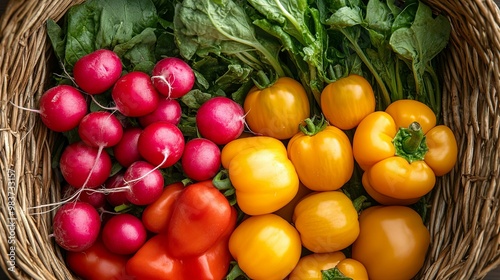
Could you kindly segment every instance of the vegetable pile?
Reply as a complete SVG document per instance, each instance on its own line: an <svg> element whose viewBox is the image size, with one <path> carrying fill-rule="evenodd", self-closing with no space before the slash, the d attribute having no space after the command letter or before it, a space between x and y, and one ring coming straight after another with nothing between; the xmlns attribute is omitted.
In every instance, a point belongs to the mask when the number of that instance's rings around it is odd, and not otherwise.
<svg viewBox="0 0 500 280"><path fill-rule="evenodd" d="M62 199L56 204L32 206L34 213L55 211L52 236L62 249L69 270L84 279L412 279L424 263L430 240L426 226L427 200L438 178L453 170L457 157L457 144L452 130L440 123L441 89L435 58L446 46L451 28L446 18L419 1L371 0L217 0L90 0L71 8L61 22L47 21L47 29L59 66L51 87L41 96L39 114L44 125L62 136L53 154L53 166L62 176Z"/></svg>

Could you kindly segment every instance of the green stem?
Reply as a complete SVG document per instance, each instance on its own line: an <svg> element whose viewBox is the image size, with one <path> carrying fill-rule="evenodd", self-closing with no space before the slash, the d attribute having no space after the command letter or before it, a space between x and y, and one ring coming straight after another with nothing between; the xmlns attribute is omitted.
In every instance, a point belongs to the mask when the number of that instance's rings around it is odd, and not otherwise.
<svg viewBox="0 0 500 280"><path fill-rule="evenodd" d="M388 106L391 102L390 94L389 93L383 81L379 75L374 67L364 53L355 40L350 35L347 30L343 29L339 29L349 41L350 42L352 47L357 54L370 71L373 75L380 87L382 92L383 98L385 105L384 107Z"/></svg>
<svg viewBox="0 0 500 280"><path fill-rule="evenodd" d="M404 151L408 153L412 153L416 152L425 136L424 135L422 131L421 126L418 122L413 122L409 125L408 132L410 136L403 141L403 146Z"/></svg>
<svg viewBox="0 0 500 280"><path fill-rule="evenodd" d="M301 123L299 126L300 131L306 135L310 136L314 136L315 135L326 128L328 126L328 122L325 119L323 115L321 115L321 120L320 118L317 122L316 120L316 116L313 116L313 118L308 118L304 120L305 126Z"/></svg>
<svg viewBox="0 0 500 280"><path fill-rule="evenodd" d="M404 158L410 163L414 161L423 160L428 149L426 141L425 135L422 130L421 125L417 122L412 122L408 128L400 128L393 139L393 143L396 149L396 155Z"/></svg>

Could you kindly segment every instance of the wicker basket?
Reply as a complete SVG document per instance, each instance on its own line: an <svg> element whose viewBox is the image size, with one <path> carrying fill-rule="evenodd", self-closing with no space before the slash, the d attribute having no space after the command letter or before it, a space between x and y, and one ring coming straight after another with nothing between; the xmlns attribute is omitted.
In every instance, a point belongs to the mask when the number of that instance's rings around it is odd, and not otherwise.
<svg viewBox="0 0 500 280"><path fill-rule="evenodd" d="M459 162L452 173L440 179L434 191L429 226L431 233L431 245L425 265L417 279L481 279L491 270L500 264L500 199L500 176L499 172L500 154L500 21L499 10L493 0L427 0L428 4L435 10L448 16L452 25L451 43L440 58L442 69L440 73L444 80L443 99L444 122L454 130L459 144ZM42 215L30 215L27 210L29 206L58 201L60 194L59 187L51 166L51 150L58 136L46 130L36 115L13 107L10 102L36 108L38 99L43 92L51 72L49 60L52 52L45 31L45 23L48 18L59 19L71 5L82 1L56 0L17 0L9 2L0 24L0 91L1 95L0 124L1 214L0 218L2 267L12 279L72 279L73 275L66 268L59 249L49 237L53 213Z"/></svg>

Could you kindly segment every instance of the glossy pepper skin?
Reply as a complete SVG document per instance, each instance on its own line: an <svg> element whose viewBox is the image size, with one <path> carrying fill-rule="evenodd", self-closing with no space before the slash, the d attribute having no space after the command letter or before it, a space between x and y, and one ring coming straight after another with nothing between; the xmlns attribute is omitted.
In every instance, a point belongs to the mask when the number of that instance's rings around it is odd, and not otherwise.
<svg viewBox="0 0 500 280"><path fill-rule="evenodd" d="M373 206L362 211L359 218L360 222L360 232L359 236L352 246L352 258L358 260L365 266L370 280L403 280L411 279L416 275L423 265L430 242L430 235L428 230L423 223L419 214L409 207L405 206Z"/></svg>
<svg viewBox="0 0 500 280"><path fill-rule="evenodd" d="M168 228L169 221L172 214L173 204L177 199L181 192L184 188L184 184L181 182L176 182L165 187L160 197L154 202L148 205L144 210L141 217L143 223L146 229L154 233L166 232Z"/></svg>
<svg viewBox="0 0 500 280"><path fill-rule="evenodd" d="M296 205L293 216L293 221L296 228L300 234L302 245L309 250L316 253L324 253L338 251L346 248L354 242L359 234L359 229L358 214L351 200L342 191L327 191L323 192L314 192L304 198Z"/></svg>
<svg viewBox="0 0 500 280"><path fill-rule="evenodd" d="M166 188L164 193L171 192L163 198L168 200L164 201L151 212L161 216L162 212L170 217L164 221L157 224L162 230L150 239L131 257L126 266L127 273L137 279L223 279L227 272L232 258L228 248L229 237L236 225L237 212L235 208L231 206L225 196L214 187L212 181L203 181L184 186L177 184L169 185L170 191Z"/></svg>
<svg viewBox="0 0 500 280"><path fill-rule="evenodd" d="M436 176L441 176L449 172L455 165L458 153L457 143L452 131L445 125L436 125L436 118L432 110L423 103L413 100L398 100L389 105L385 112L377 111L366 116L357 127L353 140L353 151L355 159L362 169L368 172L367 181L373 189L382 195L397 199L405 200L419 198L428 193L435 186Z"/></svg>
<svg viewBox="0 0 500 280"><path fill-rule="evenodd" d="M90 248L80 252L66 252L65 260L69 269L78 276L88 280L132 280L134 278L126 273L126 264L129 258L128 256L115 254L109 251L99 238Z"/></svg>
<svg viewBox="0 0 500 280"><path fill-rule="evenodd" d="M202 254L210 248L224 235L233 222L233 208L229 203L225 196L213 185L212 181L202 181L186 186L180 193L173 205L172 213L167 228L167 247L171 255L177 258L184 258L197 256Z"/></svg>
<svg viewBox="0 0 500 280"><path fill-rule="evenodd" d="M261 89L255 86L250 90L245 99L244 104L245 118L248 125L253 132L260 135L270 136L279 139L288 139L298 132L298 125L305 119L309 117L310 111L310 104L304 87L297 81L288 77L281 77L271 85L265 88Z"/></svg>
<svg viewBox="0 0 500 280"><path fill-rule="evenodd" d="M323 90L321 94L321 110L331 124L343 130L348 130L356 127L365 116L375 111L376 102L374 93L370 83L363 77L355 74L351 74L327 85Z"/></svg>
<svg viewBox="0 0 500 280"><path fill-rule="evenodd" d="M301 251L301 246L299 234L295 228L282 218L274 214L263 214L265 215L251 216L238 225L231 235L229 242L229 248L232 255L240 267L250 279L259 280L283 280L292 271L300 259Z"/></svg>
<svg viewBox="0 0 500 280"><path fill-rule="evenodd" d="M339 250L334 252L324 253L314 253L301 257L301 258L296 266L289 276L289 280L321 280L322 278L321 271L329 269L336 267L338 263L346 258L345 254Z"/></svg>
<svg viewBox="0 0 500 280"><path fill-rule="evenodd" d="M322 119L317 123L310 119L305 120L306 125L300 127L301 131L292 137L288 143L287 148L288 156L294 165L300 181L307 187L314 191L328 191L340 189L351 177L353 173L354 161L351 143L346 134L337 127L329 125Z"/></svg>
<svg viewBox="0 0 500 280"><path fill-rule="evenodd" d="M290 202L295 196L298 191L299 183L299 179L294 166L287 156L286 148L283 143L276 139L265 136L257 136L237 139L230 142L223 148L221 154L223 166L228 170L229 178L235 190L238 205L243 212L249 215L258 215L271 213L281 208Z"/></svg>

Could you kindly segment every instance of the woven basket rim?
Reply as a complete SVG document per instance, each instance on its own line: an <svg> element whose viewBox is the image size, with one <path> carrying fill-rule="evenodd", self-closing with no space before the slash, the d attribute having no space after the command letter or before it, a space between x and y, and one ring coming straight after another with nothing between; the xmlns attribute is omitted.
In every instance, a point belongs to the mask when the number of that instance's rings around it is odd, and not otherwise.
<svg viewBox="0 0 500 280"><path fill-rule="evenodd" d="M500 25L500 12L494 0L455 1L451 0L424 0L436 12L443 13L449 18L452 25L452 34L449 46L439 58L442 63L441 75L443 79L443 121L453 129L459 145L459 161L451 173L440 178L432 195L432 205L429 226L431 234L431 246L424 266L417 279L482 279L490 271L500 264L500 167ZM70 6L83 2L66 0L42 1L27 0L23 1L9 1L7 9L0 19L0 90L1 97L0 118L0 164L2 184L7 187L0 189L0 203L13 202L13 212L7 206L0 209L1 235L10 238L13 234L15 241L15 273L9 272L9 255L3 253L1 265L11 279L69 279L73 277L64 264L62 252L49 237L53 213L42 215L29 215L28 207L57 200L60 196L58 178L51 168L51 151L58 140L58 136L44 128L36 116L20 109L10 106L10 102L27 107L35 107L40 96L46 88L50 75L51 51L44 28L47 18L60 19ZM10 251L8 242L1 241L0 246L5 253ZM8 228L14 218L14 231ZM14 193L9 192L8 186L14 187Z"/></svg>

